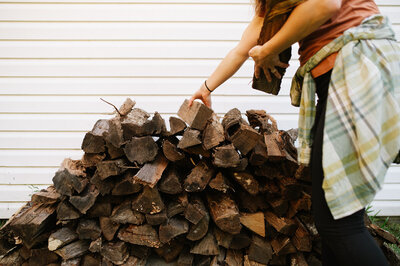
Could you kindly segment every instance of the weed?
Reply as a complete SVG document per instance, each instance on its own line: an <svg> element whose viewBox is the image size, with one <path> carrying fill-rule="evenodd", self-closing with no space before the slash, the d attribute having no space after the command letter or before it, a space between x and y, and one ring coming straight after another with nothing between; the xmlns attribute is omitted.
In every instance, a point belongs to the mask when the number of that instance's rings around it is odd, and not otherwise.
<svg viewBox="0 0 400 266"><path fill-rule="evenodd" d="M28 188L32 190L30 191L33 192L29 194L30 197L35 193L40 191L40 188L34 185L28 185Z"/></svg>
<svg viewBox="0 0 400 266"><path fill-rule="evenodd" d="M391 221L390 216L384 217L380 216L380 217L377 216L380 211L380 210L374 214L370 215L374 212L371 205L366 206L366 212L369 217L371 220L371 222L377 225L383 229L390 232L392 234L398 239L400 239L400 223L399 223L395 221ZM398 245L394 244L389 244L388 246L394 250L399 256L400 254L400 248Z"/></svg>
<svg viewBox="0 0 400 266"><path fill-rule="evenodd" d="M4 226L3 225L7 222L7 219L0 219L0 228Z"/></svg>

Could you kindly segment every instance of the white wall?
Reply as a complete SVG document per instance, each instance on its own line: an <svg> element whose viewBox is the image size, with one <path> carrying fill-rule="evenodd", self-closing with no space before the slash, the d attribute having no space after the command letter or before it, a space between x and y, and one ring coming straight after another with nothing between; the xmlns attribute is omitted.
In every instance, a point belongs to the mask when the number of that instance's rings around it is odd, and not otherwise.
<svg viewBox="0 0 400 266"><path fill-rule="evenodd" d="M136 100L137 106L149 112L159 111L165 118L176 113L181 103L193 93L239 39L253 12L248 0L108 0L43 0L33 2L29 0L9 0L0 4L0 218L7 218L25 201L29 200L33 189L28 186L47 187L63 159L67 157L79 159L83 153L79 148L85 132L89 131L98 119L111 117L112 107L102 102L100 96L119 106L127 96ZM272 96L251 89L253 63L249 59L236 75L213 93L213 109L221 115L235 106L244 112L248 109L264 109L275 117L282 129L297 127L297 109L291 106L288 94L290 79L299 64L296 50L280 96ZM400 167L392 166L389 171L384 188L376 197L373 205L376 211L381 208L379 215L400 215ZM400 35L400 2L396 0L379 0L381 12L390 16L399 37Z"/></svg>

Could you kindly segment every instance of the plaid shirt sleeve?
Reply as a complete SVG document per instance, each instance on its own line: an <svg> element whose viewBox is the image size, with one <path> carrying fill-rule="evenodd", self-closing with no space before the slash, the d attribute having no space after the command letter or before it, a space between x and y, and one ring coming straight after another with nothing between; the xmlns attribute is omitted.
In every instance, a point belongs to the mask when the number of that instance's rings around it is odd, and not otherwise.
<svg viewBox="0 0 400 266"><path fill-rule="evenodd" d="M309 165L312 142L311 129L314 123L315 115L315 83L309 71L330 54L339 51L332 73L329 86L324 129L323 160L324 179L322 184L327 202L334 219L343 218L361 209L370 203L381 188L388 168L400 150L400 48L395 39L394 34L387 17L379 14L367 18L358 26L345 31L343 35L334 40L319 51L302 67L298 69L292 83L291 93L292 105L300 106L299 121L299 148L298 159L300 163Z"/></svg>

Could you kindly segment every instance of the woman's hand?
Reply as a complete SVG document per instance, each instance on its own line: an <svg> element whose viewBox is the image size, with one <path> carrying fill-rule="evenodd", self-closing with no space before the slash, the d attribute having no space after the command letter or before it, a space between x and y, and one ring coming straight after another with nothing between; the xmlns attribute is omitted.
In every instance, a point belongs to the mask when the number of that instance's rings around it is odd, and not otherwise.
<svg viewBox="0 0 400 266"><path fill-rule="evenodd" d="M189 101L189 106L190 108L192 104L195 99L200 99L207 107L211 108L211 92L206 89L204 82L199 89L193 94Z"/></svg>
<svg viewBox="0 0 400 266"><path fill-rule="evenodd" d="M249 56L252 57L255 62L255 68L254 72L257 79L259 78L261 69L262 69L268 82L272 82L271 73L280 80L281 76L276 67L286 68L289 67L289 64L286 64L280 61L279 54L272 53L268 52L267 46L258 45L249 50Z"/></svg>

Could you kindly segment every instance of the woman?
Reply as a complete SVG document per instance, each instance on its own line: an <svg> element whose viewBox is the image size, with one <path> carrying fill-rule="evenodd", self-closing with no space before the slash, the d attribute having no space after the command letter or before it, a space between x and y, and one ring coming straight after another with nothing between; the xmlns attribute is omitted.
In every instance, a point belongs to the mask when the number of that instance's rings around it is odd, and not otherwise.
<svg viewBox="0 0 400 266"><path fill-rule="evenodd" d="M249 24L237 46L229 52L212 74L191 97L190 104L198 98L211 108L211 92L233 75L250 55L255 60L255 76L259 78L261 69L269 82L272 74L281 79L276 67L287 68L287 64L280 62L278 55L294 43L299 41L300 66L292 82L291 94L292 104L300 107L299 124L299 163L310 164L312 179L312 207L315 223L322 240L322 259L324 265L388 265L386 258L366 228L363 219L366 206L381 188L386 171L400 149L400 112L398 95L400 90L400 51L386 17L382 16L373 0L312 0L304 1L294 8L284 25L265 45L257 45L267 1L258 0L256 4L256 15ZM314 102L315 92L319 98L316 108Z"/></svg>

